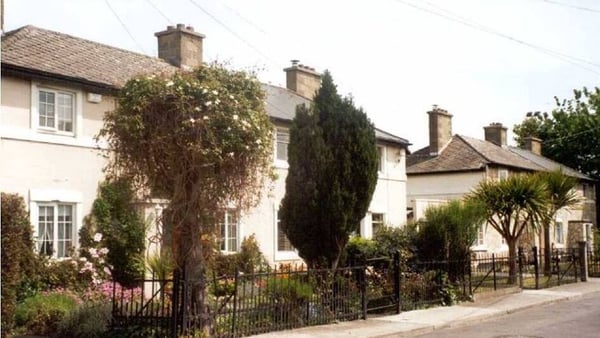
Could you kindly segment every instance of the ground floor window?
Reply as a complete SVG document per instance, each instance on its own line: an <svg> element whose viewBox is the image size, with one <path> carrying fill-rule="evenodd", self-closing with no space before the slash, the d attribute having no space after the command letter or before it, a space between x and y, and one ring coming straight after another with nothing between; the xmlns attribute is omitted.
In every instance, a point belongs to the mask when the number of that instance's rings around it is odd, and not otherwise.
<svg viewBox="0 0 600 338"><path fill-rule="evenodd" d="M558 244L564 244L564 238L563 225L562 221L556 220L558 221L555 221L554 229L555 231L555 242Z"/></svg>
<svg viewBox="0 0 600 338"><path fill-rule="evenodd" d="M239 219L236 210L226 210L221 218L219 226L220 230L220 250L226 252L238 252L239 223Z"/></svg>
<svg viewBox="0 0 600 338"><path fill-rule="evenodd" d="M483 246L485 243L485 224L481 224L477 229L477 234L476 245L479 246Z"/></svg>
<svg viewBox="0 0 600 338"><path fill-rule="evenodd" d="M294 249L290 241L285 232L285 225L281 220L281 212L279 209L277 212L277 250L280 251L293 251Z"/></svg>
<svg viewBox="0 0 600 338"><path fill-rule="evenodd" d="M372 213L371 216L372 234L372 238L379 230L379 229L383 228L384 224L384 214L382 213Z"/></svg>
<svg viewBox="0 0 600 338"><path fill-rule="evenodd" d="M53 203L51 204L38 204L37 237L36 245L37 251L40 255L45 255L59 258L71 256L74 245L74 205L68 204Z"/></svg>

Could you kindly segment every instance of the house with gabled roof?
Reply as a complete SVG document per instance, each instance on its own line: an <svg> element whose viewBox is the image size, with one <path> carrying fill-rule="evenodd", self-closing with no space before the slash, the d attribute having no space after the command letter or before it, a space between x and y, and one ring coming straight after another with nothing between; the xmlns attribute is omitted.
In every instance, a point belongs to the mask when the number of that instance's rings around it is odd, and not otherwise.
<svg viewBox="0 0 600 338"><path fill-rule="evenodd" d="M407 159L407 173L408 179L407 192L409 219L417 220L423 217L425 210L429 207L445 203L450 200L463 198L483 180L501 180L513 174L560 170L567 175L578 178L577 194L581 203L568 209L561 209L557 213L551 238L556 248L575 246L577 241L591 239L593 226L596 222L594 180L590 177L558 163L541 155L541 140L534 138L527 138L523 149L507 145L506 127L499 123L493 123L484 128L484 139L478 139L466 136L452 134L452 114L434 105L429 113L429 145L410 154ZM474 250L495 252L508 250L502 238L492 227L484 224L480 227L477 240L473 247ZM538 247L544 246L537 238Z"/></svg>
<svg viewBox="0 0 600 338"><path fill-rule="evenodd" d="M127 80L135 76L191 69L201 65L204 36L189 26L178 24L156 34L158 45L158 57L140 54L65 34L29 25L6 33L2 36L0 140L0 189L4 192L18 193L26 199L33 227L37 252L55 257L66 257L78 244L78 232L95 199L98 185L104 178L102 170L107 161L98 150L106 146L93 138L102 127L104 113L116 108L116 95ZM299 259L298 255L288 241L278 221L278 207L285 193L285 179L287 172L287 145L289 141L289 130L297 104L310 104L310 99L320 85L320 74L313 69L294 61L286 70L286 88L263 83L266 94L266 109L276 129L273 162L279 178L266 188L258 207L244 213L227 209L220 224L220 245L223 252L237 252L243 237L255 235L263 254L273 263ZM401 137L376 129L377 145L380 156L379 179L368 213L361 223L361 236L370 237L376 228L383 225L402 226L406 221L406 178L405 163L409 142ZM146 213L161 213L162 201L146 201Z"/></svg>

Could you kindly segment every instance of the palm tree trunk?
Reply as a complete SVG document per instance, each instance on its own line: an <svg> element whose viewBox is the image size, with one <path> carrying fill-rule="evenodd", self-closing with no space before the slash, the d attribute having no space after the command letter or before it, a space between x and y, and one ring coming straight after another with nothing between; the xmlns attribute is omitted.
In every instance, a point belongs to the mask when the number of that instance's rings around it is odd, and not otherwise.
<svg viewBox="0 0 600 338"><path fill-rule="evenodd" d="M510 238L512 239L506 239L509 251L509 275L508 284L516 284L517 280L517 251L516 249L517 241L518 240Z"/></svg>
<svg viewBox="0 0 600 338"><path fill-rule="evenodd" d="M544 223L544 231L543 229L544 235L544 274L547 276L551 275L551 257L552 251L551 253L550 232L550 223L546 223L545 225Z"/></svg>

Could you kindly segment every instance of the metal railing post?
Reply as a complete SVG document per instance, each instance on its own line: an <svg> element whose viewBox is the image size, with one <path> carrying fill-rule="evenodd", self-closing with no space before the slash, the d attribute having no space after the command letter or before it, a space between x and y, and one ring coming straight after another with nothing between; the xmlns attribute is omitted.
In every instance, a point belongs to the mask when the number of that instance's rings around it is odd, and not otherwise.
<svg viewBox="0 0 600 338"><path fill-rule="evenodd" d="M493 277L493 281L494 291L498 290L497 289L497 283L496 272L496 268L495 253L492 253L492 263Z"/></svg>
<svg viewBox="0 0 600 338"><path fill-rule="evenodd" d="M533 246L532 248L533 252L534 265L535 283L535 288L538 289L539 289L539 269L538 254L538 250L537 246Z"/></svg>
<svg viewBox="0 0 600 338"><path fill-rule="evenodd" d="M523 288L524 284L523 273L523 247L519 246L518 249L518 258L519 278L519 282L520 288Z"/></svg>
<svg viewBox="0 0 600 338"><path fill-rule="evenodd" d="M588 267L588 261L587 242L585 241L579 241L578 244L579 254L580 258L579 262L581 270L581 281L585 281L584 282L588 280L588 272L589 274Z"/></svg>
<svg viewBox="0 0 600 338"><path fill-rule="evenodd" d="M401 296L400 281L401 277L400 268L400 260L401 254L400 250L397 250L394 255L394 291L396 298L396 312L398 315L401 311Z"/></svg>

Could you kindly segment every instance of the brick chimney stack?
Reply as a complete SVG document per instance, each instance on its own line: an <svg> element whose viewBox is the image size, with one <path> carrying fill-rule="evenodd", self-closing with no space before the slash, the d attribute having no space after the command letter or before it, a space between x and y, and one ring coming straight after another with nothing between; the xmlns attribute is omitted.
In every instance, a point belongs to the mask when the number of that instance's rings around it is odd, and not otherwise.
<svg viewBox="0 0 600 338"><path fill-rule="evenodd" d="M525 138L524 139L524 149L528 150L535 154L540 155L541 155L542 145L542 140L538 138L530 136Z"/></svg>
<svg viewBox="0 0 600 338"><path fill-rule="evenodd" d="M185 70L189 70L197 67L201 65L203 61L203 40L205 35L195 32L193 27L182 24L178 24L175 26L168 26L166 30L155 33L158 41L158 57L175 66Z"/></svg>
<svg viewBox="0 0 600 338"><path fill-rule="evenodd" d="M507 128L502 125L502 123L492 123L488 126L484 127L485 140L489 142L493 143L499 146L507 146Z"/></svg>
<svg viewBox="0 0 600 338"><path fill-rule="evenodd" d="M286 85L287 89L291 90L304 97L312 100L319 89L321 84L321 75L313 68L300 64L299 65L299 60L291 60L292 64L290 67L283 69L286 73Z"/></svg>
<svg viewBox="0 0 600 338"><path fill-rule="evenodd" d="M431 155L438 155L452 137L452 119L453 115L448 113L446 110L440 108L434 104L432 110L426 113L429 115L429 149Z"/></svg>

